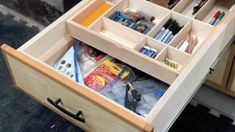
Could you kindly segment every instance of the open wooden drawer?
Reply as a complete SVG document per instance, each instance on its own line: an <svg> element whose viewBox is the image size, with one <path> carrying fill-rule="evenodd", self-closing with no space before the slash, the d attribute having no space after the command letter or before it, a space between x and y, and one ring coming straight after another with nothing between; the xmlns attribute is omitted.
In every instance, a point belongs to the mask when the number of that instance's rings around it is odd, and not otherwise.
<svg viewBox="0 0 235 132"><path fill-rule="evenodd" d="M98 0L84 0L33 38L18 49L16 50L6 45L1 47L14 83L18 88L28 94L41 103L59 114L80 127L88 131L128 131L167 131L171 125L194 94L208 73L211 65L216 58L233 37L235 30L235 11L234 0L225 1L231 5L226 7L226 15L218 25L214 26L207 24L207 20L201 19L208 14L214 7L217 8L219 3L215 3L210 9L203 12L204 6L198 13L198 20L177 12L163 8L159 6L143 0L137 2L134 0L114 0L110 8L94 22L87 26L82 26L80 23L90 12L95 10L104 1ZM80 40L148 74L156 78L169 84L170 86L165 93L148 114L146 117L142 117L121 106L98 93L86 87L80 85L59 73L52 67L59 59L73 44L76 39ZM131 9L140 10L155 17L154 21L155 25L147 34L142 34L126 27L109 19L109 18L116 10L123 11L127 9ZM184 26L168 45L164 44L153 39L153 37L170 17L177 19L180 24ZM176 47L179 42L190 30L198 35L198 43L194 51L190 54L179 51ZM147 57L139 53L138 50L145 45L153 46L160 50L159 54L154 58ZM175 69L164 64L163 61L167 57L177 60L180 64L179 68Z"/></svg>

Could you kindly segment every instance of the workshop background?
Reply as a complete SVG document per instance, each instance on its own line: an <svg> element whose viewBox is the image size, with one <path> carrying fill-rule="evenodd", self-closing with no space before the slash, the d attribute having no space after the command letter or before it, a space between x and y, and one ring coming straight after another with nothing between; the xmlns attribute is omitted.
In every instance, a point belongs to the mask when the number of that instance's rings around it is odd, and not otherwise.
<svg viewBox="0 0 235 132"><path fill-rule="evenodd" d="M15 88L13 86L1 52L0 53L0 132L65 132L80 132L82 130L53 112L33 100L28 96ZM0 45L6 43L15 48L19 47L63 14L80 0L6 0L0 0ZM235 127L233 124L233 120L225 116L220 114L217 116L210 114L211 109L197 103L193 105L191 104L187 105L185 109L176 121L170 130L171 132L186 131L191 131L222 132L229 132L235 131ZM202 89L207 89L204 85Z"/></svg>

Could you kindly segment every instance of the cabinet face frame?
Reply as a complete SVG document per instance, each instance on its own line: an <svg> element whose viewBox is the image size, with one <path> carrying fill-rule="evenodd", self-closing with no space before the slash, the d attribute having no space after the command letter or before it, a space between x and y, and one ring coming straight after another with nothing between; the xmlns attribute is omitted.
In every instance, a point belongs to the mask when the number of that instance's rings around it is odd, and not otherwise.
<svg viewBox="0 0 235 132"><path fill-rule="evenodd" d="M231 93L234 98L235 96L235 58L234 58L231 70L231 72L229 77L227 90L231 91L233 93Z"/></svg>
<svg viewBox="0 0 235 132"><path fill-rule="evenodd" d="M205 83L205 84L210 86L211 87L221 91L223 91L229 88L229 83L228 85L229 78L231 73L230 73L232 69L233 63L235 52L235 46L233 43L229 48L225 55L223 56L222 60L218 63L216 67L215 72L212 73L209 77L212 76L212 78L208 78ZM216 72L216 71L220 70L219 67L224 67L224 69L222 77L221 83L217 80L218 78L216 77L221 76L218 72ZM227 60L224 60L225 59Z"/></svg>
<svg viewBox="0 0 235 132"><path fill-rule="evenodd" d="M134 127L141 131L153 131L153 126L155 131L162 131L167 130L172 123L192 97L197 90L197 86L201 83L206 76L209 71L209 68L212 63L225 46L231 37L231 33L234 33L234 25L231 21L235 19L234 14L230 13L232 14L228 14L229 17L224 18L219 25L213 28L212 32L208 38L206 38L207 45L203 45L203 49L194 54L193 61L189 61L189 62L174 81L170 87L159 101L150 112L145 119L143 119L107 99L102 98L93 91L87 89L81 90L84 92L88 92L93 95L97 96L97 98L96 102L102 106L106 105L104 109L108 111L125 122L129 125ZM43 62L43 60L48 60L44 52L46 51L50 52L55 50L50 50L67 41L67 37L69 36L70 32L65 22L75 14L76 14L78 9L81 10L88 7L91 0L84 0L59 19L17 50L15 50L7 46L2 46L2 50L3 50L6 57L9 64L9 71L14 66L9 63L8 57L14 56L16 60L18 59L23 62L27 65L33 62L34 64L30 68L37 68L46 75L49 73L57 74L52 79L60 81L62 85L66 84L71 89L75 90L79 95L83 95L85 98L85 94L80 91L76 90L76 88L81 89L70 80L67 79L59 74L53 69ZM91 96L87 95L86 94L86 98L89 98L90 102L94 102ZM97 100L102 100L106 103L100 104ZM235 11L233 7L230 12ZM119 112L118 112L112 108L116 108ZM66 82L61 80L67 80Z"/></svg>

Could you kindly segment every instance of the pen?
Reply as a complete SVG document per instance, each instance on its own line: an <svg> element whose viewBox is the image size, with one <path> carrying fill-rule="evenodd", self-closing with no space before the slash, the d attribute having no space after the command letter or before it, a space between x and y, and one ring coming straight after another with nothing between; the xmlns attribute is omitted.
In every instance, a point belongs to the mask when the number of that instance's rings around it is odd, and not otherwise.
<svg viewBox="0 0 235 132"><path fill-rule="evenodd" d="M221 13L219 9L213 16L213 17L209 24L213 25L218 17Z"/></svg>
<svg viewBox="0 0 235 132"><path fill-rule="evenodd" d="M75 70L74 68L75 72L75 78L76 82L79 82L79 77L78 68L76 54L77 56L77 51L80 47L80 41L78 41L76 45L74 47L74 64Z"/></svg>
<svg viewBox="0 0 235 132"><path fill-rule="evenodd" d="M168 27L168 26L172 21L172 19L169 19L166 23L161 29L155 36L154 38L158 40L161 36L164 31L165 31L166 27Z"/></svg>
<svg viewBox="0 0 235 132"><path fill-rule="evenodd" d="M216 20L213 24L214 26L218 24L224 16L226 14L224 12L220 13L220 14Z"/></svg>
<svg viewBox="0 0 235 132"><path fill-rule="evenodd" d="M169 31L171 32L168 32L168 33L165 37L162 42L164 43L168 43L167 42L171 36L172 35L174 34L178 26L179 25L172 27L173 28ZM174 32L174 33L173 34L173 32Z"/></svg>
<svg viewBox="0 0 235 132"><path fill-rule="evenodd" d="M164 36L165 38L168 33L169 31L170 33L171 28L176 24L176 20L173 20L170 24L166 29L158 40L162 42L164 38Z"/></svg>

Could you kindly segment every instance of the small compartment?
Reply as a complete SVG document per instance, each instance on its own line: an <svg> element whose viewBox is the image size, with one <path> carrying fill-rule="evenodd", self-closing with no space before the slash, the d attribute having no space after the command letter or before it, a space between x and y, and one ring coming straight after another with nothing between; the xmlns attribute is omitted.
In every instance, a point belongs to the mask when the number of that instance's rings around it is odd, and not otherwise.
<svg viewBox="0 0 235 132"><path fill-rule="evenodd" d="M149 1L156 4L169 9L173 9L177 4L180 4L178 3L182 0L147 0Z"/></svg>
<svg viewBox="0 0 235 132"><path fill-rule="evenodd" d="M108 39L115 43L116 44L121 46L126 47L133 49L144 39L144 36L130 29L115 22L109 19L104 17L104 18L99 21L91 27L91 30L94 30L100 36L106 39Z"/></svg>
<svg viewBox="0 0 235 132"><path fill-rule="evenodd" d="M149 35L155 39L156 40L160 42L166 44L170 44L176 37L177 39L177 34L180 33L182 28L188 23L189 20L190 19L178 13L174 12L173 12L165 18Z"/></svg>
<svg viewBox="0 0 235 132"><path fill-rule="evenodd" d="M140 53L144 55L152 58L156 58L162 51L166 46L156 41L153 38L147 37L136 47L136 50L140 52Z"/></svg>
<svg viewBox="0 0 235 132"><path fill-rule="evenodd" d="M137 2L134 0L125 0L121 2L120 2L118 6L117 6L111 11L105 15L107 17L118 23L119 23L129 28L141 33L146 34L150 32L155 25L156 25L164 19L169 12L168 10L156 5L146 1L142 1L142 0Z"/></svg>
<svg viewBox="0 0 235 132"><path fill-rule="evenodd" d="M181 71L184 66L188 63L190 56L184 53L178 51L171 47L167 47L157 58L157 60L163 63L164 63L164 65L168 67L177 71Z"/></svg>
<svg viewBox="0 0 235 132"><path fill-rule="evenodd" d="M181 33L178 36L171 44L172 47L174 47L180 51L183 52L190 54L192 54L196 52L203 44L206 39L208 37L212 30L212 27L209 25L201 22L197 20L193 20L183 28Z"/></svg>
<svg viewBox="0 0 235 132"><path fill-rule="evenodd" d="M98 20L106 13L114 7L120 0L92 0L91 4L85 9L78 13L73 19L73 21L85 27L88 27L94 23Z"/></svg>
<svg viewBox="0 0 235 132"><path fill-rule="evenodd" d="M194 17L194 15L196 15L202 7L206 4L208 0L181 0L179 3L173 10L182 14L192 17Z"/></svg>
<svg viewBox="0 0 235 132"><path fill-rule="evenodd" d="M212 25L213 24L214 26L218 24L220 20L221 20L225 17L228 12L229 9L235 4L235 0L228 0L224 1L220 0L209 0L205 6L201 9L195 17L195 18L199 20L207 23ZM220 10L220 14L219 12ZM216 17L217 19L215 19ZM217 22L215 21L217 20Z"/></svg>

